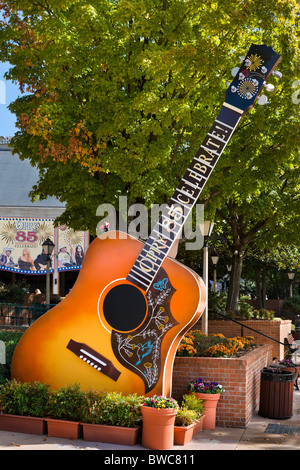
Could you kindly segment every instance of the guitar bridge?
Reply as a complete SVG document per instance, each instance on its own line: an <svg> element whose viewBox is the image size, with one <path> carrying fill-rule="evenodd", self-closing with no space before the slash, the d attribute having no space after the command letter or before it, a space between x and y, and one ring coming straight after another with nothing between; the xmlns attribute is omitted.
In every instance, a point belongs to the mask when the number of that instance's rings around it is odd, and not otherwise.
<svg viewBox="0 0 300 470"><path fill-rule="evenodd" d="M96 351L88 346L84 343L80 343L75 341L71 339L68 344L67 348L87 364L94 368L96 370L106 375L112 379L112 380L117 381L121 373L121 372L116 369L112 363L112 362Z"/></svg>

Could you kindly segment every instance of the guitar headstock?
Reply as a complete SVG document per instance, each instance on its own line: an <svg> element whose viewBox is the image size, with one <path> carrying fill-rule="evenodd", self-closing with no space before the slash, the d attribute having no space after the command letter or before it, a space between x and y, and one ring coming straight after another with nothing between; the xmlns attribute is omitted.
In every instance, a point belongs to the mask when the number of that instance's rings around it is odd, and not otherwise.
<svg viewBox="0 0 300 470"><path fill-rule="evenodd" d="M240 110L244 113L250 109L258 99L261 89L265 86L268 91L266 81L272 72L276 78L281 78L281 73L273 70L281 60L281 56L274 52L274 51L271 47L264 45L258 45L252 44L245 58L241 58L242 64L240 68L233 69L234 71L235 77L227 90L225 102L229 105ZM269 85L270 89L271 92L272 85Z"/></svg>

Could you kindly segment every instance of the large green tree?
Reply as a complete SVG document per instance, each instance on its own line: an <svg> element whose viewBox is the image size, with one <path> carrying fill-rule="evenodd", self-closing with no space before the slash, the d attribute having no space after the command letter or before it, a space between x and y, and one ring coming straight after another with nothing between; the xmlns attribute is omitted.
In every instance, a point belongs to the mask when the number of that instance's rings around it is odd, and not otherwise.
<svg viewBox="0 0 300 470"><path fill-rule="evenodd" d="M134 0L106 1L50 0L32 1L19 0L0 3L4 18L1 24L1 60L9 61L12 65L8 77L18 82L26 94L11 105L11 110L16 113L20 130L13 140L13 146L22 158L29 158L40 170L40 181L35 192L36 198L54 194L66 203L67 209L61 220L77 228L95 229L95 208L104 201L116 203L119 194L127 195L131 201L142 200L148 205L166 200L173 191L222 103L231 68L235 65L239 55L247 51L251 42L270 44L283 55L283 69L289 73L284 80L290 90L295 67L295 54L297 47L296 23L299 10L296 1L286 0L263 3L257 0L232 2L227 1L201 2L197 0ZM227 154L237 155L247 145L248 153L239 157L242 161L250 155L253 148L258 152L269 129L264 121L273 121L275 128L279 121L270 113L254 117L252 128L257 129L260 121L260 132L246 131L247 141L236 140L234 147ZM213 177L204 197L213 197L228 162L227 158ZM234 167L232 179L238 183L244 164ZM281 106L289 92L281 87Z"/></svg>

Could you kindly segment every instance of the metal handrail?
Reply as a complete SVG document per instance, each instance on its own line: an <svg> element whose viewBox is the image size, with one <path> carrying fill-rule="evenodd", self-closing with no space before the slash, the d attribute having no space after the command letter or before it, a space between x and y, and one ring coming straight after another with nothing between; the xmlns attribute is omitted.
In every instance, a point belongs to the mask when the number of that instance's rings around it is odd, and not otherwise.
<svg viewBox="0 0 300 470"><path fill-rule="evenodd" d="M257 333L267 338L284 346L288 346L290 350L290 352L295 352L296 349L291 347L289 344L286 344L267 335L261 332L260 331L250 327L236 320L229 318L225 315L220 313L216 313L215 311L215 314L220 316L226 319L236 323L242 326L243 329L244 327ZM242 331L242 335L243 337L243 333Z"/></svg>

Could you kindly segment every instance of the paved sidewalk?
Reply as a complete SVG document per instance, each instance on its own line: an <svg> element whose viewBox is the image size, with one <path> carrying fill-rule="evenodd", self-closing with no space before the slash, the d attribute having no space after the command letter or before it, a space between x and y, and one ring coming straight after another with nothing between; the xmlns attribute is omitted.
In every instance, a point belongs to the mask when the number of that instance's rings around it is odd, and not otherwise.
<svg viewBox="0 0 300 470"><path fill-rule="evenodd" d="M217 427L212 431L202 431L196 435L192 441L185 446L174 446L170 452L173 456L178 454L182 455L186 452L189 459L193 454L197 455L197 451L206 450L210 451L215 450L241 450L300 450L300 390L294 390L293 416L289 419L281 420L264 418L255 413L246 429ZM120 460L123 453L128 459L136 454L141 462L146 463L142 455L154 453L147 450L139 444L134 446L125 446L80 440L67 440L45 436L39 436L13 432L0 431L0 450L69 450L104 450L103 459L111 459L103 463L122 464ZM136 451L145 451L142 454ZM181 463L190 463L186 460Z"/></svg>

